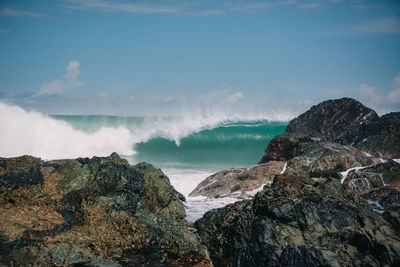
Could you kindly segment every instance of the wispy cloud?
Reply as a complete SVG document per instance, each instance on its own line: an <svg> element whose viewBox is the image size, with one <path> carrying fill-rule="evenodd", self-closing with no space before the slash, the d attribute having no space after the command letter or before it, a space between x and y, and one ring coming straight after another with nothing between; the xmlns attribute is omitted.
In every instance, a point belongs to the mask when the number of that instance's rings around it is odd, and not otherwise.
<svg viewBox="0 0 400 267"><path fill-rule="evenodd" d="M146 3L115 2L100 0L70 0L67 5L64 6L67 8L81 10L95 10L101 12L120 12L131 13L154 14L175 14L183 12L182 8L171 6L163 6Z"/></svg>
<svg viewBox="0 0 400 267"><path fill-rule="evenodd" d="M315 33L311 35L322 37L340 37L363 36L386 35L395 35L400 34L400 17L391 16L389 17L372 20L368 22L360 23L352 25L348 25L343 27L339 27Z"/></svg>
<svg viewBox="0 0 400 267"><path fill-rule="evenodd" d="M308 1L290 0L235 0L223 2L213 1L212 6L209 1L187 1L183 0L157 1L137 1L133 2L121 0L114 1L108 0L64 0L64 9L75 10L85 10L106 13L114 13L118 12L122 13L145 14L161 14L178 15L211 16L225 14L230 12L239 13L248 13L263 12L264 10L281 6L290 6L302 9L310 9L327 8L333 5L344 4L349 7L352 7L356 4L343 0L312 0Z"/></svg>
<svg viewBox="0 0 400 267"><path fill-rule="evenodd" d="M384 99L384 97L376 93L376 92L375 88L372 87L367 84L361 84L359 89L360 91L361 98L368 100L371 103L382 103L382 102Z"/></svg>
<svg viewBox="0 0 400 267"><path fill-rule="evenodd" d="M370 9L376 9L389 8L392 10L398 9L400 8L400 4L398 0L378 1L374 1L356 0L358 1L352 0L354 1L350 1L350 7L356 9L363 9L361 10Z"/></svg>
<svg viewBox="0 0 400 267"><path fill-rule="evenodd" d="M310 2L306 3L303 3L298 5L299 8L304 9L314 9L319 8L321 7L321 3L319 2Z"/></svg>
<svg viewBox="0 0 400 267"><path fill-rule="evenodd" d="M378 93L376 89L373 87L367 84L361 84L359 89L359 93L361 98L364 99L370 103L377 104L396 104L400 103L400 71L393 80L392 88L394 88L393 90L388 93Z"/></svg>
<svg viewBox="0 0 400 267"><path fill-rule="evenodd" d="M213 16L225 13L225 10L219 8L199 7L199 5L189 4L185 1L165 1L161 4L147 1L131 3L133 2L98 0L66 0L63 6L65 9L76 10L84 10L105 13L120 13L143 14L155 14L178 15L207 16Z"/></svg>
<svg viewBox="0 0 400 267"><path fill-rule="evenodd" d="M249 2L241 2L231 3L227 5L227 7L230 11L249 12L259 11L268 8L275 6L279 3L278 2L268 1L255 1L257 2L251 1L247 1Z"/></svg>
<svg viewBox="0 0 400 267"><path fill-rule="evenodd" d="M26 10L22 10L10 8L2 8L4 9L0 9L0 15L4 16L21 17L37 17L35 18L43 17L45 14L37 12L34 12Z"/></svg>
<svg viewBox="0 0 400 267"><path fill-rule="evenodd" d="M44 95L51 95L63 93L65 90L74 89L83 84L83 82L79 81L78 77L80 73L80 63L77 61L70 61L68 66L66 66L67 73L63 76L63 78L59 80L55 80L47 83L43 83L40 88L41 89L37 91L35 95L37 96Z"/></svg>
<svg viewBox="0 0 400 267"><path fill-rule="evenodd" d="M360 25L354 26L352 30L355 32L367 34L399 34L400 32L400 19L397 17L387 17L385 18L384 18L372 21L363 25Z"/></svg>

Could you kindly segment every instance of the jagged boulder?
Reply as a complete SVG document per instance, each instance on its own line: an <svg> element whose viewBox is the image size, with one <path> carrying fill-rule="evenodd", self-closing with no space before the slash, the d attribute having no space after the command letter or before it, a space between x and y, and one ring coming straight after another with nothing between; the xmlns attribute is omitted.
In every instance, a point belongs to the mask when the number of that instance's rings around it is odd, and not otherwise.
<svg viewBox="0 0 400 267"><path fill-rule="evenodd" d="M364 199L334 179L316 182L311 179L287 175L277 175L271 187L257 194L254 199L234 203L222 208L209 211L200 219L195 224L202 241L208 247L212 261L215 266L363 266L385 265L396 266L400 264L400 237L395 223L381 219L378 215Z"/></svg>
<svg viewBox="0 0 400 267"><path fill-rule="evenodd" d="M349 98L342 98L322 102L291 121L287 127L285 133L301 133L328 141L339 143L345 145L351 145L378 157L392 158L396 158L400 157L400 112L393 112L379 117L376 112L353 99ZM261 160L263 162L270 160L269 158L264 156Z"/></svg>
<svg viewBox="0 0 400 267"><path fill-rule="evenodd" d="M366 125L374 121L378 120L379 117L375 111L366 107L359 102L351 98L340 98L342 99L328 100L320 103L291 121L287 127L285 132L290 133L300 132L309 134L314 137L319 137L334 142L345 144L353 144L364 133Z"/></svg>
<svg viewBox="0 0 400 267"><path fill-rule="evenodd" d="M32 263L43 266L79 264L89 266L100 264L117 264L128 265L151 264L202 266L210 266L206 252L196 237L186 225L184 207L181 201L182 196L171 186L168 178L161 171L146 163L130 166L128 162L114 153L109 157L79 158L75 160L44 161L28 156L8 159L0 158L0 165L0 220L0 265L26 266Z"/></svg>
<svg viewBox="0 0 400 267"><path fill-rule="evenodd" d="M400 158L400 112L392 112L384 115L377 120L373 121L366 125L365 131L356 142L355 146L362 150L380 157Z"/></svg>

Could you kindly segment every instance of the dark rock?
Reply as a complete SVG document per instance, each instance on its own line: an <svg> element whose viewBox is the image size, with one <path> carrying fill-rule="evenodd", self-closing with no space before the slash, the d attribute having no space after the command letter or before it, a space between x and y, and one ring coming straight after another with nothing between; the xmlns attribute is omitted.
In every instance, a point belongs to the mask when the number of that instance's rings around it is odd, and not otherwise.
<svg viewBox="0 0 400 267"><path fill-rule="evenodd" d="M367 124L364 132L356 142L355 146L362 150L380 157L385 157L400 158L400 112L395 112L386 114L381 117L377 120L371 122Z"/></svg>
<svg viewBox="0 0 400 267"><path fill-rule="evenodd" d="M391 187L386 187L375 189L363 194L363 197L368 200L372 200L378 203L384 209L379 212L383 212L383 216L387 222L389 222L397 232L400 235L400 182L391 185Z"/></svg>
<svg viewBox="0 0 400 267"><path fill-rule="evenodd" d="M209 249L211 258L215 266L316 266L389 265L394 266L400 263L400 237L393 225L380 218L372 209L365 200L333 179L328 179L324 182L316 183L311 179L279 174L275 179L271 187L257 194L253 200L234 203L223 208L210 211L195 223L199 235L204 243Z"/></svg>
<svg viewBox="0 0 400 267"><path fill-rule="evenodd" d="M30 157L24 157L9 159L0 159L0 176L4 182L13 179L18 182L1 184L3 192L0 196L0 265L23 266L33 264L42 265L113 266L113 264L132 265L150 264L161 265L210 266L207 254L194 233L191 232L186 224L184 207L178 192L171 186L168 178L161 171L146 163L131 166L114 153L109 157L80 158L76 160L59 160L46 162Z"/></svg>
<svg viewBox="0 0 400 267"><path fill-rule="evenodd" d="M122 267L122 265L116 263L102 258L95 258L89 262L81 263L74 264L74 267Z"/></svg>
<svg viewBox="0 0 400 267"><path fill-rule="evenodd" d="M349 98L344 98L340 99L325 101L313 107L290 122L286 129L286 133L295 133L299 132L308 134L314 137L319 137L331 141L347 145L348 144L354 144L365 131L365 126L370 123L379 119L379 117L376 112L371 109L366 107L356 100Z"/></svg>
<svg viewBox="0 0 400 267"><path fill-rule="evenodd" d="M289 134L277 135L271 140L262 157L259 162L259 164L265 163L271 161L286 161L291 159L298 155L298 151L299 147L302 143L308 143L312 142L312 138L308 135L299 133L301 134Z"/></svg>
<svg viewBox="0 0 400 267"><path fill-rule="evenodd" d="M400 164L390 159L384 163L380 163L375 165L362 168L358 168L350 171L347 175L342 182L350 186L353 190L361 192L372 188L376 188L384 186L391 184L395 182L400 182Z"/></svg>
<svg viewBox="0 0 400 267"><path fill-rule="evenodd" d="M28 156L22 156L24 157L12 158L10 159L0 158L0 193L4 189L8 189L17 187L21 186L32 185L43 183L43 177L40 170L39 163L41 163L41 159Z"/></svg>
<svg viewBox="0 0 400 267"><path fill-rule="evenodd" d="M341 99L331 100L325 101L313 107L290 122L287 127L285 133L300 133L332 142L339 143L345 145L351 145L378 157L389 157L396 158L400 157L400 112L393 112L379 117L375 111L364 106L359 102L350 98L343 98ZM279 141L280 147L271 142L271 146L260 162L265 162L272 159L268 157L268 154L273 157L276 155L284 158L293 149L290 145L297 145L292 142L285 145Z"/></svg>
<svg viewBox="0 0 400 267"><path fill-rule="evenodd" d="M381 161L377 158L367 155L363 152L353 147L325 141L302 134L286 134L275 136L267 148L261 161L267 160L287 160L287 167L285 173L311 178L316 177L327 177L342 178L340 173L354 167L372 165Z"/></svg>

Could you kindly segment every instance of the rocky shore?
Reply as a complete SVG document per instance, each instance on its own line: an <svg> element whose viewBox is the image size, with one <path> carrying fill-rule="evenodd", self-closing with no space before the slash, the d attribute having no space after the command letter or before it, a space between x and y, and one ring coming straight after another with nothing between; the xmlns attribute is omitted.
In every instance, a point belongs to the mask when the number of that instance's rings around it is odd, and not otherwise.
<svg viewBox="0 0 400 267"><path fill-rule="evenodd" d="M28 156L0 160L0 265L11 266L400 266L400 112L380 116L354 99L344 98L320 103L290 122L284 134L275 136L268 145L258 164L244 168L235 168L219 172L207 178L194 189L190 196L205 196L211 198L239 195L246 199L218 209L211 210L189 227L185 221L184 196L175 190L161 170L143 162L132 167L115 153L105 158L97 157L47 161Z"/></svg>
<svg viewBox="0 0 400 267"><path fill-rule="evenodd" d="M211 210L195 223L202 241L209 248L211 259L215 266L400 266L400 256L399 214L400 208L400 163L396 160L400 155L400 113L392 113L379 117L375 112L354 99L344 98L323 102L291 121L284 134L276 136L268 145L258 165L281 162L285 164L281 173L274 176L272 184L268 185L252 199L234 203L220 209ZM200 188L210 196L218 196L220 192L226 192L231 185L225 182L219 190L204 190L215 187L214 175L203 181ZM224 177L233 177L235 172L224 171ZM198 187L193 193L201 192ZM239 182L236 188L243 188ZM249 191L255 188L247 187Z"/></svg>
<svg viewBox="0 0 400 267"><path fill-rule="evenodd" d="M186 225L184 207L182 203L184 197L171 186L168 178L161 171L146 163L131 166L115 153L108 158L80 158L73 160L42 161L41 159L28 156L0 160L0 189L1 193L0 204L0 265L15 266L136 266L143 264L199 266L211 266L206 249L200 243L197 237Z"/></svg>

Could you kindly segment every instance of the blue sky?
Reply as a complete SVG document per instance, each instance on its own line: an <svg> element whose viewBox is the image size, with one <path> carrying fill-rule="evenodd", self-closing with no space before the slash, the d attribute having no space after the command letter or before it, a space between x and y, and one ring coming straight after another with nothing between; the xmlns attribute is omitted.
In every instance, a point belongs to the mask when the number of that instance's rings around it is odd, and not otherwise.
<svg viewBox="0 0 400 267"><path fill-rule="evenodd" d="M4 1L0 1L0 101L50 114L94 114L139 115L173 114L189 110L222 109L234 114L243 113L266 114L276 112L296 114L323 100L347 96L356 98L381 113L400 110L400 1L315 0L311 1L224 1L210 0L190 1L184 0L144 1L70 0L48 1Z"/></svg>

